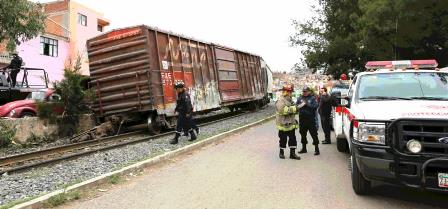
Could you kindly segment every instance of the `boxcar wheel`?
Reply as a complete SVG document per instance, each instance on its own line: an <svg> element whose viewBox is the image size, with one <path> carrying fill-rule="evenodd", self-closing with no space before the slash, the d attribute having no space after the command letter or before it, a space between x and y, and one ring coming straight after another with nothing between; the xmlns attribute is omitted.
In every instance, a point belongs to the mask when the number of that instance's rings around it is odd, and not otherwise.
<svg viewBox="0 0 448 209"><path fill-rule="evenodd" d="M153 135L160 134L161 130L162 130L162 126L158 123L157 118L157 116L154 116L150 115L147 120L148 129L149 133Z"/></svg>

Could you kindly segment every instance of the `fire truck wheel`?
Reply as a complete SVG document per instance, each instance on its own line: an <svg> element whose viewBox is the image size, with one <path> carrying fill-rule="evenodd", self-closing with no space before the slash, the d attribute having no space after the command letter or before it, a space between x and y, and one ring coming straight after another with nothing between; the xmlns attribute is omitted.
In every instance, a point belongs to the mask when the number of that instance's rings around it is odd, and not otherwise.
<svg viewBox="0 0 448 209"><path fill-rule="evenodd" d="M356 161L356 159L352 154L351 159L351 173L352 185L354 192L358 195L366 195L370 193L371 187L371 182L365 179L360 172Z"/></svg>
<svg viewBox="0 0 448 209"><path fill-rule="evenodd" d="M348 148L347 140L344 138L338 138L336 139L337 145L337 150L340 152L344 153L348 153L349 147Z"/></svg>

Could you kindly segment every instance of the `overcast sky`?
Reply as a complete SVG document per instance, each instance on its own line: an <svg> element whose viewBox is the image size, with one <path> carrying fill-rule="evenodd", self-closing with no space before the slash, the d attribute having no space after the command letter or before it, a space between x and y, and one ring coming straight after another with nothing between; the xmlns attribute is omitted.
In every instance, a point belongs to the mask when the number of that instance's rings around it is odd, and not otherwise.
<svg viewBox="0 0 448 209"><path fill-rule="evenodd" d="M97 11L103 12L105 16L111 23L107 30L141 24L145 24L185 35L209 42L212 42L261 55L273 71L282 71L289 70L299 59L301 55L298 49L289 47L288 39L290 34L294 32L291 22L292 18L302 22L311 16L310 7L316 0L228 0L222 1L200 0L123 0L119 1L113 0L75 0ZM33 0L41 2L47 2L51 0Z"/></svg>

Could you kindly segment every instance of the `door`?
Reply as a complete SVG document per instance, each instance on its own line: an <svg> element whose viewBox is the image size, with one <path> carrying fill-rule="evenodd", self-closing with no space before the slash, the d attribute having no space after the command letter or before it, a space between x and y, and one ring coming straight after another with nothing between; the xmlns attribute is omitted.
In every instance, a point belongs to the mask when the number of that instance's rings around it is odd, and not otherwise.
<svg viewBox="0 0 448 209"><path fill-rule="evenodd" d="M343 121L342 125L344 126L342 127L343 133L348 141L349 146L350 144L350 133L351 123L354 118L355 120L355 116L351 110L354 102L354 93L356 89L356 76L355 78L350 86L347 98L349 101L350 106L345 107L341 108L343 109L342 119Z"/></svg>
<svg viewBox="0 0 448 209"><path fill-rule="evenodd" d="M223 102L227 102L236 101L241 99L240 88L236 66L236 61L235 52L230 49L218 47L215 47L215 51L217 67L218 75L218 82L220 94Z"/></svg>

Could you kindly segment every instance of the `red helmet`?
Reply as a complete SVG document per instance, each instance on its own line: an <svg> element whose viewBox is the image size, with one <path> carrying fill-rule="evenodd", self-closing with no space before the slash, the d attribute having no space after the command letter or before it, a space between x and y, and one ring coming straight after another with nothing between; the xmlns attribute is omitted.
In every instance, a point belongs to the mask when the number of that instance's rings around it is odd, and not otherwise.
<svg viewBox="0 0 448 209"><path fill-rule="evenodd" d="M347 80L347 75L345 74L341 74L341 80Z"/></svg>
<svg viewBox="0 0 448 209"><path fill-rule="evenodd" d="M285 84L282 89L284 91L293 92L294 90L294 86L291 84Z"/></svg>

